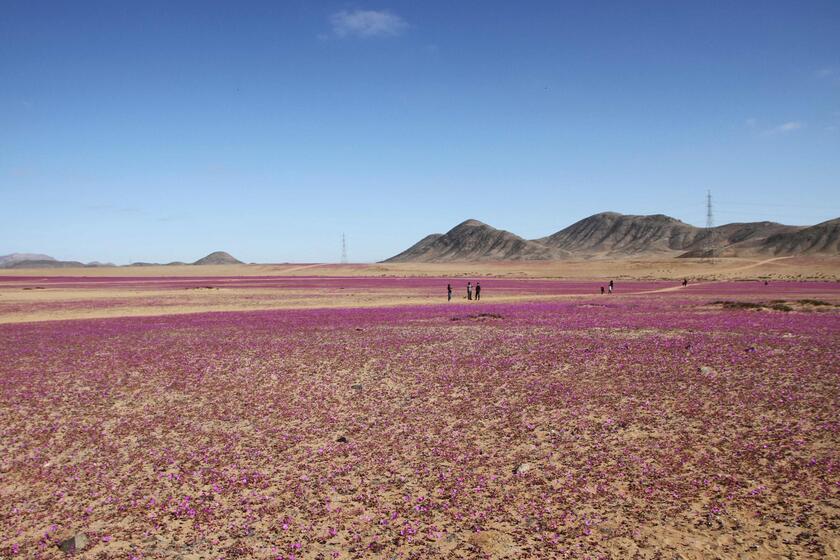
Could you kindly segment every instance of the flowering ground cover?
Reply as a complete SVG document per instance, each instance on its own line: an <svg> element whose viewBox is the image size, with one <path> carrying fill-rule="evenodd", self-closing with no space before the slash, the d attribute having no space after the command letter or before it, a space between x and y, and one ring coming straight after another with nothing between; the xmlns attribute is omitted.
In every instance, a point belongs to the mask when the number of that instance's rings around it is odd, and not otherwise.
<svg viewBox="0 0 840 560"><path fill-rule="evenodd" d="M23 289L42 288L87 289L118 288L140 290L222 288L240 289L269 288L288 290L294 289L307 291L318 290L360 289L400 291L445 294L446 283L451 283L459 293L465 290L466 283L480 281L485 290L508 293L556 295L561 294L594 294L600 285L606 285L605 281L579 281L533 280L478 277L474 278L418 277L370 277L282 276L172 277L44 277L0 276L0 287ZM625 291L632 292L659 287L678 285L673 281L625 281L620 283Z"/></svg>
<svg viewBox="0 0 840 560"><path fill-rule="evenodd" d="M242 311L259 309L412 305L445 302L447 283L452 283L454 300L466 299L466 279L383 277L135 277L0 277L0 323L40 321L45 320L190 313L205 311ZM483 298L497 301L579 296L597 293L604 282L475 278L472 282L481 281ZM631 281L619 283L619 291L624 294L648 291L678 285L673 282L645 282Z"/></svg>
<svg viewBox="0 0 840 560"><path fill-rule="evenodd" d="M712 558L823 558L840 556L840 313L839 284L773 284L772 299L811 298L829 305L804 304L783 312L769 307L731 307L712 302L741 300L740 285L670 290L672 283L639 286L635 295L587 296L569 300L361 308L299 309L0 324L0 556L12 558L63 558L57 542L84 532L89 558Z"/></svg>

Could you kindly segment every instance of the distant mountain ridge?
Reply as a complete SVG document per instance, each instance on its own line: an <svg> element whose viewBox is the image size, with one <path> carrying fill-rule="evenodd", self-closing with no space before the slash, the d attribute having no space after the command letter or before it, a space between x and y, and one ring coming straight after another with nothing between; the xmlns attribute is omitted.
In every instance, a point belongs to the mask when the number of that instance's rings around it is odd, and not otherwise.
<svg viewBox="0 0 840 560"><path fill-rule="evenodd" d="M6 255L0 255L0 268L8 267L18 262L27 261L55 261L54 258L47 255L34 253L14 253Z"/></svg>
<svg viewBox="0 0 840 560"><path fill-rule="evenodd" d="M804 255L815 256L840 256L840 217L811 226L791 226L768 221L727 224L711 228L699 228L665 215L626 215L614 212L603 212L583 219L546 237L529 240L474 219L468 219L445 233L430 234L400 253L383 261L387 263L414 262L509 261L581 259L746 257L765 256L771 257ZM116 266L110 263L69 261L58 260L48 255L35 253L13 253L0 256L0 269L24 269ZM216 251L196 261L192 265L230 265L243 263L225 251ZM158 263L135 262L128 266L164 266ZM186 265L178 260L166 265Z"/></svg>
<svg viewBox="0 0 840 560"><path fill-rule="evenodd" d="M194 262L193 265L219 265L238 264L242 264L242 260L241 262L228 253L223 251L216 251Z"/></svg>
<svg viewBox="0 0 840 560"><path fill-rule="evenodd" d="M32 268L61 268L84 267L115 266L109 263L91 262L86 264L78 261L64 261L58 260L48 255L31 253L12 253L12 254L0 256L0 269L5 268L12 268L16 269L21 268L27 269Z"/></svg>
<svg viewBox="0 0 840 560"><path fill-rule="evenodd" d="M840 255L840 218L809 227L784 225L773 222L732 223L712 228L700 228L662 214L646 215L626 215L614 212L603 212L583 219L551 235L538 239L528 240L474 220L467 220L445 234L433 234L384 262L427 262L501 260L548 260L570 258L692 257L723 257L765 255L781 256L804 255Z"/></svg>
<svg viewBox="0 0 840 560"><path fill-rule="evenodd" d="M63 261L44 254L24 253L12 253L12 254L0 256L0 269L7 268L22 269L96 267L114 267L113 263L101 263L97 261L86 263L75 261ZM222 251L215 251L191 264L196 265L218 265L239 264L243 263L227 253ZM129 266L135 267L158 266L164 266L160 263L140 262L132 262ZM167 263L165 266L184 265L188 263L176 261Z"/></svg>
<svg viewBox="0 0 840 560"><path fill-rule="evenodd" d="M554 234L538 240L548 246L575 253L612 255L616 253L622 255L682 250L694 240L698 234L698 229L674 218L659 214L644 216L623 215L613 212L605 212L588 217Z"/></svg>
<svg viewBox="0 0 840 560"><path fill-rule="evenodd" d="M547 260L561 256L564 252L560 250L555 250L541 243L524 239L510 232L494 228L477 220L470 219L463 222L445 234L434 234L427 236L405 251L383 262L434 262L476 260Z"/></svg>
<svg viewBox="0 0 840 560"><path fill-rule="evenodd" d="M779 233L769 236L761 250L775 255L798 254L812 255L817 254L840 254L840 217L810 227L800 228L793 232Z"/></svg>

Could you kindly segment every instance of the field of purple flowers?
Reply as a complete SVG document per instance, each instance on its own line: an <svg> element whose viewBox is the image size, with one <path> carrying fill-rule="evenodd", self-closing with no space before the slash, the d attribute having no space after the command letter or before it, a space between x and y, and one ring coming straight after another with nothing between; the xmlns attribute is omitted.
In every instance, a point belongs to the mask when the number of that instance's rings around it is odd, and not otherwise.
<svg viewBox="0 0 840 560"><path fill-rule="evenodd" d="M808 297L821 303L793 304L787 311L766 307L739 308L718 303L743 298L739 283L621 297L596 296L568 301L235 312L0 325L0 558L60 558L59 541L83 532L86 558L263 558L270 559L423 558L840 558L840 306L840 284L775 283L760 297L788 301ZM637 293L661 289L639 284Z"/></svg>

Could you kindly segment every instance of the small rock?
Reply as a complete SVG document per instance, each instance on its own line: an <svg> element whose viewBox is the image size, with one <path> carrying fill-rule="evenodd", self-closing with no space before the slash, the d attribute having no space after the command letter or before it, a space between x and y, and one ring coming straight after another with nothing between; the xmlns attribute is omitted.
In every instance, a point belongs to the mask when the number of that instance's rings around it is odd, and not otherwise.
<svg viewBox="0 0 840 560"><path fill-rule="evenodd" d="M526 462L519 465L514 469L513 473L517 475L520 475L528 473L532 468L532 464Z"/></svg>
<svg viewBox="0 0 840 560"><path fill-rule="evenodd" d="M88 543L88 539L84 533L79 533L59 543L58 548L63 552L67 554L72 554L85 548Z"/></svg>
<svg viewBox="0 0 840 560"><path fill-rule="evenodd" d="M716 375L717 372L712 368L704 365L705 366L700 366L699 370L700 372L701 373L705 375L710 376Z"/></svg>
<svg viewBox="0 0 840 560"><path fill-rule="evenodd" d="M344 435L340 436L335 440L339 443L347 443L348 441L348 440Z"/></svg>
<svg viewBox="0 0 840 560"><path fill-rule="evenodd" d="M352 387L351 388L357 391L361 391L363 389L363 385L361 384L354 384L350 386Z"/></svg>

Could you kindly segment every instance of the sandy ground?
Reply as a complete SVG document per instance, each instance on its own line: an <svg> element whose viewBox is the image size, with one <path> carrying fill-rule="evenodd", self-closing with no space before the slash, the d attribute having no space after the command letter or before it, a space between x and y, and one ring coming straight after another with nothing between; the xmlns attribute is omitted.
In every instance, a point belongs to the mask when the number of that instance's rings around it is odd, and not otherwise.
<svg viewBox="0 0 840 560"><path fill-rule="evenodd" d="M260 276L264 275L291 276L439 276L466 277L470 276L578 279L613 278L622 279L727 279L760 278L797 280L806 279L840 280L840 258L783 257L762 259L729 258L721 259L668 259L557 261L450 263L431 264L427 263L323 264L260 264L213 266L167 266L43 269L16 269L0 270L0 276L135 276L139 277L176 276Z"/></svg>
<svg viewBox="0 0 840 560"><path fill-rule="evenodd" d="M729 309L711 300L739 300L763 283L698 283L687 289L655 286L635 294L554 296L537 304L508 304L489 297L474 305L390 307L392 292L357 292L376 308L350 307L334 314L313 309L0 325L0 557L62 559L55 542L81 532L90 540L82 558L327 560L514 559L815 559L840 557L840 498L838 494L838 307L800 303L794 311ZM256 308L272 295L248 289L166 291L152 288L131 297L173 298L173 308L192 298L256 297ZM840 300L834 283L772 283L764 299L801 299L812 284L814 300ZM66 288L78 302L111 304L120 291ZM61 297L61 289L16 290L28 297ZM319 300L325 293L289 291L278 296Z"/></svg>
<svg viewBox="0 0 840 560"><path fill-rule="evenodd" d="M451 281L456 287L456 300L462 297L460 285L478 278L502 280L543 279L559 282L593 282L590 292L518 293L515 289L489 295L495 303L577 298L594 292L610 278L618 282L647 281L662 282L652 288L621 290L616 297L662 290L668 292L682 289L673 281L689 278L691 287L717 281L770 279L840 281L840 259L775 258L762 260L730 259L715 260L617 261L440 264L352 265L316 264L146 267L23 270L0 270L0 324L52 320L106 318L110 317L175 315L216 311L397 306L440 303L446 283ZM402 279L440 278L440 286L402 286ZM382 285L359 287L365 278L382 280Z"/></svg>
<svg viewBox="0 0 840 560"><path fill-rule="evenodd" d="M440 304L443 297L420 294L355 292L351 290L319 294L274 290L245 290L220 288L189 294L172 290L153 290L143 293L127 293L118 289L85 291L53 289L30 291L0 289L0 324L59 320L176 315L209 312L248 311L290 309L391 307L423 304L427 305ZM532 295L495 295L489 300L497 303L523 301L550 300L581 297L574 295Z"/></svg>
<svg viewBox="0 0 840 560"><path fill-rule="evenodd" d="M277 560L474 558L739 559L840 558L840 511L836 409L840 404L836 348L840 327L840 260L810 259L727 260L686 262L484 263L465 265L277 265L2 271L0 298L0 558L63 558L54 543L81 531L90 539L83 558L263 558ZM468 278L505 286L466 306L460 290ZM455 303L443 308L441 288L449 277L458 288ZM594 292L608 278L616 278L616 294L601 296ZM686 289L674 280L691 278Z"/></svg>

